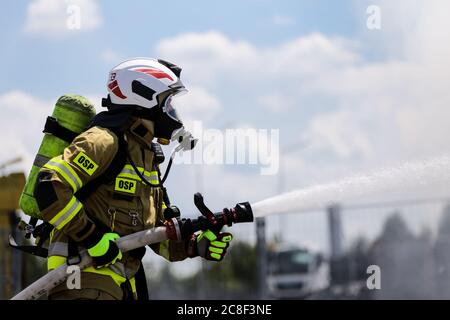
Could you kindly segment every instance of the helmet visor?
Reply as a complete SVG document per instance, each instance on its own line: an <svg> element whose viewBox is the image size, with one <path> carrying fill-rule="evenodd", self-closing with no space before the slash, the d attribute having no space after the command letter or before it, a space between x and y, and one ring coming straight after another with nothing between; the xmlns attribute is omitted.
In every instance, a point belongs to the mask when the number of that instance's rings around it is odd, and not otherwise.
<svg viewBox="0 0 450 320"><path fill-rule="evenodd" d="M169 96L165 101L162 109L169 117L178 122L182 123L182 122L173 104L173 98L176 97L180 96L186 93L187 91L185 88L184 90L180 90Z"/></svg>

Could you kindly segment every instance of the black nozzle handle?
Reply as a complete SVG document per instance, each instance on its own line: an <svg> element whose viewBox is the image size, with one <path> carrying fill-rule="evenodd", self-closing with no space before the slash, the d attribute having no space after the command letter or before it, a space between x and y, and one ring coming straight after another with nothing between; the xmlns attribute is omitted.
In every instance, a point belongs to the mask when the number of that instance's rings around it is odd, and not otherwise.
<svg viewBox="0 0 450 320"><path fill-rule="evenodd" d="M202 215L206 217L211 224L213 226L217 226L218 222L215 216L211 210L204 204L204 200L202 194L198 192L194 194L194 203L195 205Z"/></svg>
<svg viewBox="0 0 450 320"><path fill-rule="evenodd" d="M196 219L177 219L177 223L180 233L182 239L188 239L190 235L198 231L210 230L217 234L225 225L230 226L236 223L240 223L253 222L254 220L253 213L250 205L247 201L242 203L238 203L233 209L225 209L221 212L212 214L216 222L214 225L208 217L204 215L200 216Z"/></svg>

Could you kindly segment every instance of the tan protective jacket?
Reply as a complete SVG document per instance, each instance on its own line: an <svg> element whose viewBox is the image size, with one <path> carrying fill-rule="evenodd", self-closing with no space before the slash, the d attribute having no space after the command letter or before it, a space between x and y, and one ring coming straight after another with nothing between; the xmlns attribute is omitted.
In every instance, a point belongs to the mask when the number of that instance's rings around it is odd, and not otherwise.
<svg viewBox="0 0 450 320"><path fill-rule="evenodd" d="M164 205L162 190L158 187L151 187L144 184L128 162L113 183L103 184L82 203L74 196L75 192L92 180L101 175L109 166L118 150L118 137L107 128L93 127L78 136L64 151L63 155L51 159L40 171L45 174L39 183L46 182L51 185L46 198L46 208L41 208L44 219L52 224L55 228L52 234L49 248L48 269L53 269L66 262L68 254L68 241L69 237L79 244L81 251L83 242L96 232L114 232L122 236L162 225L164 221L163 214ZM96 269L92 267L82 271L81 288L93 288L105 291L117 299L121 299L122 292L119 286L128 279L134 288L134 276L139 267L140 259L131 253L124 253L123 258L118 262L107 268ZM153 122L136 118L125 134L131 158L138 169L152 183L158 183L157 167L153 160L154 155L150 148L153 135ZM186 258L185 242L167 241L151 247L153 250L170 261L178 261ZM67 290L66 285L61 285L53 291Z"/></svg>

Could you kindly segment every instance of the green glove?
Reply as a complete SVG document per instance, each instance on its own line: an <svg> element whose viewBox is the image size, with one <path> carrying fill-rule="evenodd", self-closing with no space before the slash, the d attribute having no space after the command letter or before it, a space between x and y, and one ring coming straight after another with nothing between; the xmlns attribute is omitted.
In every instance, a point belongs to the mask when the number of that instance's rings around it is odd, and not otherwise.
<svg viewBox="0 0 450 320"><path fill-rule="evenodd" d="M196 240L197 248L197 254L207 260L214 261L220 261L224 258L227 249L232 239L232 235L229 233L219 233L219 235L214 234L211 230L206 230L198 235Z"/></svg>
<svg viewBox="0 0 450 320"><path fill-rule="evenodd" d="M114 263L122 258L122 253L114 241L121 237L115 233L105 233L97 243L93 246L88 249L88 254L93 258L95 267L98 268L106 267Z"/></svg>

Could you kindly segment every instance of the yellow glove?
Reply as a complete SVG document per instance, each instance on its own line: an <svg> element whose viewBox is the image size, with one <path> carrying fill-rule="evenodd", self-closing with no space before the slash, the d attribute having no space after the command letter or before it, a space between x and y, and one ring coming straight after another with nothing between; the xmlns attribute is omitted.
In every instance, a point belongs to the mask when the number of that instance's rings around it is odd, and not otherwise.
<svg viewBox="0 0 450 320"><path fill-rule="evenodd" d="M224 257L232 239L232 235L229 233L220 233L217 235L210 230L206 230L198 235L196 241L197 250L197 254L207 260L214 261L221 261Z"/></svg>
<svg viewBox="0 0 450 320"><path fill-rule="evenodd" d="M121 237L115 233L105 233L97 243L93 246L88 249L88 254L93 258L94 262L96 268L100 268L109 266L122 258L122 253L114 241Z"/></svg>

